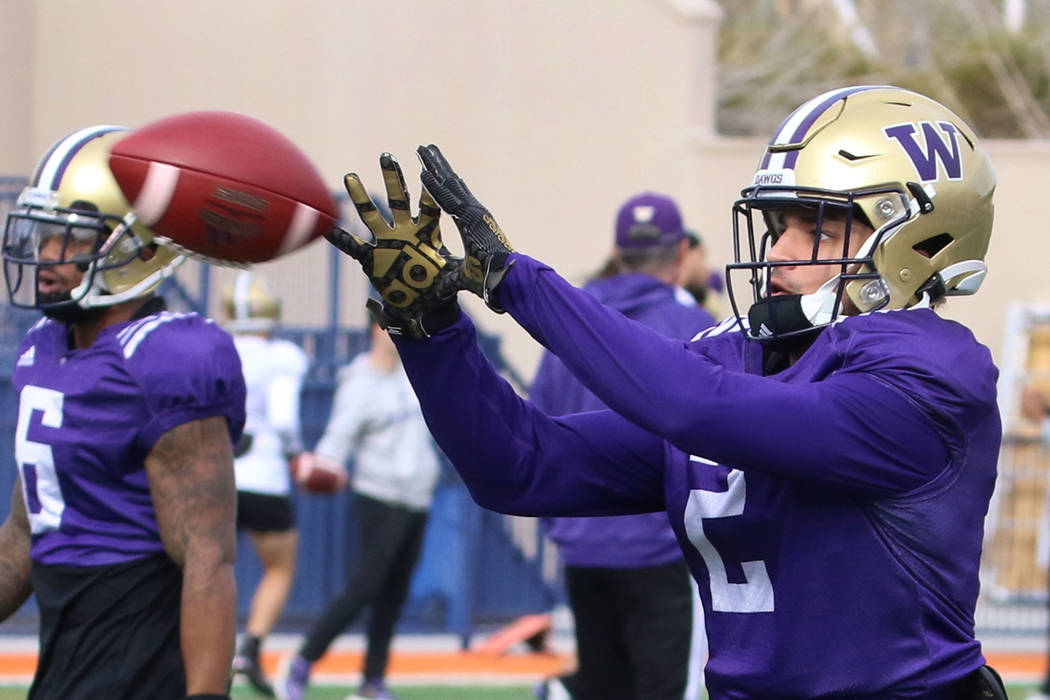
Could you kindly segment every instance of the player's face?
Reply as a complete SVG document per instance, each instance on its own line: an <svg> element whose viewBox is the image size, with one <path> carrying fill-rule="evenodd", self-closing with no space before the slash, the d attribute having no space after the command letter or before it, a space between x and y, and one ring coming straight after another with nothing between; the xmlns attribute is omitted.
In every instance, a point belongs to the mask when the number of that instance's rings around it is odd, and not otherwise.
<svg viewBox="0 0 1050 700"><path fill-rule="evenodd" d="M855 256L874 229L855 219L848 223L847 217L827 212L819 222L815 213L804 209L788 209L779 214L782 229L767 254L767 259L774 262L811 260L815 258L830 259ZM842 271L841 265L831 264L822 265L800 264L773 267L770 277L769 291L771 295L790 294L810 294L815 292L827 281ZM846 242L847 228L849 237L847 247Z"/></svg>
<svg viewBox="0 0 1050 700"><path fill-rule="evenodd" d="M94 247L94 240L84 240L60 235L43 237L37 257L43 262L71 261L58 264L41 266L38 275L38 293L51 294L71 291L83 281L84 272L75 261L78 256L85 256L84 260L89 260Z"/></svg>

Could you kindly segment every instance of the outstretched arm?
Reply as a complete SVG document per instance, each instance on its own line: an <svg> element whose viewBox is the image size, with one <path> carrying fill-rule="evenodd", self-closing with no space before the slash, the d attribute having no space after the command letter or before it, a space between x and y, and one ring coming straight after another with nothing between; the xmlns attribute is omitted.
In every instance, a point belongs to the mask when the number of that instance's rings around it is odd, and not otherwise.
<svg viewBox="0 0 1050 700"><path fill-rule="evenodd" d="M551 419L517 396L480 353L472 324L459 311L453 299L458 289L467 289L491 303L489 292L506 273L510 247L493 220L456 176L424 178L427 189L421 200L418 218L408 213L408 196L401 170L390 154L383 154L380 163L393 216L390 223L381 217L356 174L346 175L347 192L374 239L369 242L342 230L331 231L327 240L360 262L364 271L384 299L380 322L395 339L433 436L464 479L478 503L493 510L526 515L606 515L663 510L663 441L608 411ZM452 213L463 234L465 258L451 257L441 240L433 193L459 204ZM436 148L419 149L425 165L448 166ZM411 341L432 336L434 342Z"/></svg>
<svg viewBox="0 0 1050 700"><path fill-rule="evenodd" d="M20 608L32 591L30 549L30 529L22 493L21 477L18 477L12 491L9 515L0 528L0 620L6 619Z"/></svg>
<svg viewBox="0 0 1050 700"><path fill-rule="evenodd" d="M457 222L468 257L478 257L485 272L482 292L488 306L509 312L522 327L559 357L580 381L606 405L635 424L671 442L685 452L732 465L745 464L784 477L879 494L896 493L918 487L937 475L948 462L947 444L928 418L905 393L871 374L847 373L804 386L739 372L728 372L683 342L668 339L606 307L568 283L544 264L513 252L489 211L477 200L434 145L418 149L423 166L422 180L434 199ZM835 435L835 441L798 440L819 425ZM865 406L859 406L855 396L865 396ZM889 445L884 436L893 434L895 445ZM868 456L878 454L877 469Z"/></svg>
<svg viewBox="0 0 1050 700"><path fill-rule="evenodd" d="M519 397L482 354L478 346L474 326L464 314L454 324L426 341L398 340L398 351L420 402L429 429L480 505L500 512L536 516L613 515L657 511L665 508L663 489L664 441L610 411L600 411L550 418Z"/></svg>
<svg viewBox="0 0 1050 700"><path fill-rule="evenodd" d="M180 630L182 651L186 669L188 695L203 693L226 695L235 639L236 588L233 568L236 551L236 495L233 470L233 453L226 421L220 416L186 422L171 429L157 441L145 462L160 534L169 555L183 571Z"/></svg>
<svg viewBox="0 0 1050 700"><path fill-rule="evenodd" d="M747 465L788 478L877 493L891 493L918 487L943 469L949 459L944 441L915 403L898 390L870 374L848 373L810 384L789 384L765 377L728 371L683 341L670 339L598 303L592 296L570 285L548 266L516 253L511 259L515 264L499 289L499 301L532 336L551 349L589 389L614 410L641 427L663 437L687 453L698 455L729 465ZM834 440L798 439L818 429L834 434ZM878 454L877 470L871 457Z"/></svg>

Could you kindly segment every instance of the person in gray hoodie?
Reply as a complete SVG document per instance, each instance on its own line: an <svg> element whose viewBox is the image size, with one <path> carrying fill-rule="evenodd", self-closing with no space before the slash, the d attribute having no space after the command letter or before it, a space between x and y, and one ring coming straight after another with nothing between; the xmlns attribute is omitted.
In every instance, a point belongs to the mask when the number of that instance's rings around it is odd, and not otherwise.
<svg viewBox="0 0 1050 700"><path fill-rule="evenodd" d="M537 690L538 697L553 700L569 697L578 700L682 700L691 686L698 689L700 660L691 665L697 669L690 680L694 596L687 566L665 512L621 516L544 518L548 536L559 546L569 601L575 620L578 666L575 673L545 681ZM671 338L689 339L715 322L690 296L685 304L677 297L675 286L689 243L678 207L671 198L648 191L628 199L618 210L612 263L583 288L603 303ZM604 409L604 404L583 386L555 355L545 351L529 394L532 402L550 416Z"/></svg>
<svg viewBox="0 0 1050 700"><path fill-rule="evenodd" d="M361 556L343 591L329 603L312 627L298 653L282 660L275 689L282 700L302 700L308 683L311 666L324 655L332 641L354 621L365 607L371 606L362 686L351 698L393 698L384 683L392 638L421 550L427 518L441 466L418 403L389 336L373 321L371 327L372 347L341 370L328 425L309 458L335 472L353 456L354 468L350 483L356 497L353 512L358 521Z"/></svg>

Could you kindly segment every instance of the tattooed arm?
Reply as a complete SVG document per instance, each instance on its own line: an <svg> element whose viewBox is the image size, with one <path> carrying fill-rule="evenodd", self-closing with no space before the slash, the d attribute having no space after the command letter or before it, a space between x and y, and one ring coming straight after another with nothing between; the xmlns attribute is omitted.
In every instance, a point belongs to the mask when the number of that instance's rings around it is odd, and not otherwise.
<svg viewBox="0 0 1050 700"><path fill-rule="evenodd" d="M32 584L30 578L30 530L22 492L20 476L15 483L11 498L10 511L8 517L0 527L0 620L5 619L18 610L32 592Z"/></svg>
<svg viewBox="0 0 1050 700"><path fill-rule="evenodd" d="M160 534L168 554L183 571L183 586L181 604L181 646L186 668L187 693L226 694L235 638L236 588L233 568L236 550L236 497L233 466L233 453L225 418L212 417L184 423L168 431L157 442L145 461Z"/></svg>

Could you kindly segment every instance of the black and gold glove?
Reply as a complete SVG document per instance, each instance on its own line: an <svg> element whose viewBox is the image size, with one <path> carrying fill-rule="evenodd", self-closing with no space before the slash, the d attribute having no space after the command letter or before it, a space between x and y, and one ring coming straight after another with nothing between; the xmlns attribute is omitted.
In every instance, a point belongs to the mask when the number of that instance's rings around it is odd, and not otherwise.
<svg viewBox="0 0 1050 700"><path fill-rule="evenodd" d="M452 256L442 243L439 225L440 210L427 190L421 194L418 217L410 214L408 193L400 166L390 153L382 153L380 163L393 220L389 223L377 209L357 174L347 174L344 179L346 189L362 221L375 238L369 242L352 233L336 228L325 235L329 242L358 261L383 300L382 314L370 304L370 309L391 333L427 337L440 325L447 325L456 318L455 294L461 287L458 272L462 261Z"/></svg>
<svg viewBox="0 0 1050 700"><path fill-rule="evenodd" d="M507 259L513 248L488 210L477 199L462 180L454 171L436 145L419 146L417 153L423 165L421 177L426 189L441 208L450 214L458 227L463 241L465 258L459 271L460 285L482 298L491 309L503 314L503 310L497 303L494 292L513 263L507 265Z"/></svg>

